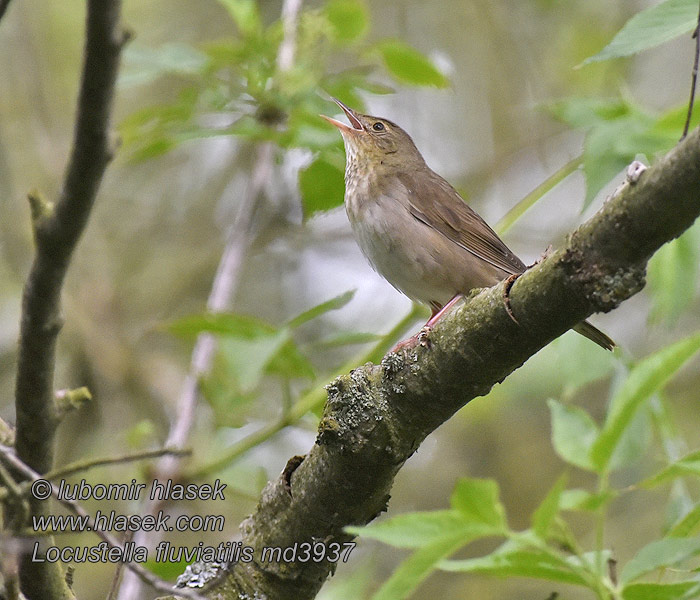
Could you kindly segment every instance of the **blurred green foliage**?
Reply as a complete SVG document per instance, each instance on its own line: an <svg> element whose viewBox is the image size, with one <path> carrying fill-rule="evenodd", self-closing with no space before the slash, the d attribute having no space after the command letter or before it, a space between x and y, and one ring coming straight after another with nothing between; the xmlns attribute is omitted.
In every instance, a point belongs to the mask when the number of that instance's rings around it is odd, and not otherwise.
<svg viewBox="0 0 700 600"><path fill-rule="evenodd" d="M377 524L346 528L351 533L400 548L415 549L375 594L371 600L400 600L407 597L434 569L485 574L500 577L527 577L584 587L601 600L675 600L700 598L700 583L691 562L700 552L700 503L687 497L686 507L666 529L665 535L646 544L619 571L613 550L604 547L606 522L612 501L643 488L681 483L700 474L697 450L677 460L671 455L657 474L622 488L611 487L611 474L637 462L651 440L651 404L671 378L700 351L700 334L695 334L669 345L630 366L609 401L607 415L601 427L584 408L550 399L553 447L565 464L594 473L597 480L590 490L567 489L568 471L562 474L532 516L531 528L518 532L507 527L495 480L461 479L457 484L449 510L399 515ZM585 130L583 161L587 192L584 209L593 201L600 190L631 161L641 155L657 157L675 145L687 114L685 106L654 117L628 99L572 98L549 105L551 113L573 128ZM676 320L694 298L698 268L698 225L660 250L649 265L654 296L651 319ZM669 0L635 15L605 49L584 63L634 54L695 29L698 21L698 3L694 0ZM568 524L565 512L589 514L598 546L586 551ZM479 538L505 538L505 542L490 553L476 558L446 561L448 557ZM666 410L657 414L656 431L667 448L673 446ZM696 113L691 127L700 122ZM654 574L656 581L642 581Z"/></svg>
<svg viewBox="0 0 700 600"><path fill-rule="evenodd" d="M553 447L561 458L572 467L593 471L598 477L591 490L567 489L567 471L561 475L532 516L531 527L523 532L508 528L496 481L490 480L462 479L456 485L449 510L405 514L363 527L348 527L349 532L400 548L410 548L416 550L373 596L371 600L399 600L405 597L435 569L486 574L501 577L529 577L588 588L600 600L619 599L700 598L700 583L692 570L666 569L685 563L700 553L700 502L680 516L661 539L651 541L621 568L619 582L615 576L614 551L602 546L607 515L612 502L639 489L666 484L698 474L698 452L668 463L656 475L631 486L615 489L610 486L610 474L637 461L644 451L639 448L625 452L625 445L635 445L640 435L634 428L635 416L645 411L645 405L700 348L700 334L696 334L659 351L633 365L620 388L613 396L605 423L600 428L585 409L550 400ZM584 513L599 532L597 549L584 550L569 524L565 513ZM461 560L445 560L459 549L479 538L505 538L504 543L485 556ZM639 582L644 576L659 572L665 573L665 582Z"/></svg>
<svg viewBox="0 0 700 600"><path fill-rule="evenodd" d="M400 514L352 532L414 553L376 591L375 598L406 598L438 571L543 579L547 585L534 593L567 583L597 597L630 600L700 598L694 571L700 511L695 492L700 466L697 450L681 451L686 445L670 415L670 399L686 399L696 414L694 380L677 372L697 356L698 336L671 340L697 319L698 225L657 252L649 266L649 350L641 360L609 355L570 335L556 341L510 378L520 389L498 386L489 402L469 404L469 420L430 464L431 449L423 452L423 477L448 477L452 471L511 469L495 480L459 478L447 509ZM172 398L185 361L181 346L174 345L172 365L155 352L131 363L125 358L154 321L167 321L169 332L190 344L202 332L216 336L219 349L212 371L201 383L213 419L195 433L195 473L221 473L241 495L257 495L267 476L263 445L284 427L308 419L310 436L329 372L380 358L402 327L385 336L318 326L325 316L346 306L350 292L292 318L266 319L240 314L195 314L172 321L173 315L196 311L203 293L191 280L208 278L212 265L195 255L164 270L159 262L139 280L145 251L133 239L146 237L149 251L177 256L191 239L166 242L153 233L180 226L203 206L190 199L153 207L143 178L136 187L143 203L119 203L133 191L111 190L117 215L136 215L114 228L114 213L104 212L93 257L101 281L82 276L68 296L69 315L79 324L66 346L88 349L90 360L78 355L64 369L76 378L95 379L104 397L116 395L117 384L128 400L113 408L130 428L118 433L136 448L159 440L165 408L150 404L151 397ZM429 59L406 42L412 27L396 24L406 12L423 10L419 2L400 9L382 2L383 27L377 27L368 3L358 0L334 0L301 11L294 62L283 69L278 58L285 28L267 5L251 0L218 0L230 20L204 42L168 33L169 42L149 46L140 36L125 49L122 96L144 87L161 101L137 110L120 122L125 154L132 160L118 176L133 176L144 162L207 137L232 136L247 150L257 143L273 142L280 158L291 149L304 149L309 160L297 176L305 221L342 203L344 157L338 133L317 116L334 108L327 96L334 95L362 111L368 95L392 93L395 84L441 90L453 84ZM616 25L622 3L537 2L450 4L441 17L440 29L455 23L459 35L475 42L450 58L469 81L457 93L482 92L452 111L447 127L455 129L487 101L495 149L482 152L492 163L459 185L480 196L488 179L502 196L502 155L522 151L529 167L563 128L581 133L581 159L586 180L585 209L634 158L653 160L677 143L686 108L660 109L638 99L618 77L626 75L625 64L612 69L602 59L626 56L691 31L697 19L697 0L666 0L633 17L606 48L573 70ZM546 494L547 467L536 462L522 468L537 436L537 410L545 393L557 397L550 400L552 452L567 465ZM19 96L44 99L37 113L51 123L65 108L58 100L73 93L63 72L56 69L55 82ZM650 488L668 498L666 514L634 515L635 532L625 531L618 502L630 502ZM28 243L13 251L13 239L22 228L4 226L3 250L23 258L3 265L3 281L14 281L16 298ZM409 500L396 496L391 507L432 504L442 488L411 479ZM58 155L35 116L7 132L14 146L38 128L37 147ZM337 598L368 598L374 559L359 578L342 580ZM535 104L545 104L560 124L542 132L531 126L529 102L536 87ZM60 8L53 13L64 24L65 38L49 39L58 48L74 42L78 11ZM606 563L634 532L635 553L621 564L616 584ZM81 451L92 432L96 446L105 444L104 428L81 425L80 447L71 437L66 452ZM528 494L544 497L522 529L515 526ZM526 200L531 209L579 164L567 158L574 167ZM329 350L354 344L372 345L356 358L342 358ZM436 97L417 96L415 124L431 112L421 110ZM479 598L506 597L470 578ZM154 188L166 190L174 172L164 169ZM44 22L27 38L36 43L51 28ZM422 47L443 50L440 37L423 39ZM44 52L55 60L78 64L66 53ZM250 465L240 458L251 449L260 449ZM20 65L25 47L10 39ZM654 540L647 532L652 518L661 532ZM123 247L107 243L125 229ZM151 217L155 224L146 236L140 226ZM442 135L438 122L429 124L431 137ZM651 446L654 462L638 463ZM531 489L517 487L518 476L526 477ZM518 581L510 598L525 597ZM470 558L446 559L465 548ZM135 256L124 260L122 252L133 245ZM608 416L595 400L607 397ZM189 4L180 18L189 26ZM206 239L211 239L211 221L206 221ZM139 291L149 297L139 306ZM402 325L416 321L417 310ZM483 45L483 56L470 52Z"/></svg>
<svg viewBox="0 0 700 600"><path fill-rule="evenodd" d="M629 56L654 47L693 31L697 25L698 17L698 6L696 0L666 0L638 13L630 19L605 48L595 55L585 60L583 64L616 58Z"/></svg>
<svg viewBox="0 0 700 600"><path fill-rule="evenodd" d="M302 10L296 33L294 63L287 67L280 64L279 55L283 41L283 23L281 19L264 26L257 5L253 0L220 0L237 28L238 34L197 48L180 43L168 43L157 49L144 48L135 42L125 52L125 71L120 81L124 85L149 83L161 76L178 76L183 82L181 91L175 101L142 109L123 121L120 130L132 160L143 160L160 155L188 140L212 136L236 136L248 142L272 141L281 149L305 148L316 152L316 160L301 173L300 184L305 216L340 205L343 197L343 166L342 145L337 133L317 115L330 109L329 96L339 97L361 111L364 105L358 92L389 93L393 90L371 76L382 64L387 74L404 84L445 87L449 81L424 55L400 40L390 39L370 43L365 40L370 25L368 9L362 0L332 0L322 8ZM338 59L353 63L351 68L335 72L330 66Z"/></svg>

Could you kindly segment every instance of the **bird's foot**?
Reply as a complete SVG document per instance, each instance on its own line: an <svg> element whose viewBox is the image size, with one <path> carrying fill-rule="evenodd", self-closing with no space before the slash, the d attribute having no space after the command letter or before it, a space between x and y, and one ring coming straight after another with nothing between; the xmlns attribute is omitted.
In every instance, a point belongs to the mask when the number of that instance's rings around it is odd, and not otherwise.
<svg viewBox="0 0 700 600"><path fill-rule="evenodd" d="M431 317L427 322L424 328L430 330L435 323L442 318L442 316L452 308L463 296L461 293L458 293L448 302L443 306L436 311L434 311Z"/></svg>
<svg viewBox="0 0 700 600"><path fill-rule="evenodd" d="M547 247L540 257L533 262L532 264L527 267L529 269L541 263L542 262L552 254L553 248L551 244L547 246Z"/></svg>
<svg viewBox="0 0 700 600"><path fill-rule="evenodd" d="M521 275L521 273L514 273L509 276L505 281L503 293L503 298L504 306L508 315L514 323L520 325L514 314L512 308L509 295L511 289L515 282Z"/></svg>

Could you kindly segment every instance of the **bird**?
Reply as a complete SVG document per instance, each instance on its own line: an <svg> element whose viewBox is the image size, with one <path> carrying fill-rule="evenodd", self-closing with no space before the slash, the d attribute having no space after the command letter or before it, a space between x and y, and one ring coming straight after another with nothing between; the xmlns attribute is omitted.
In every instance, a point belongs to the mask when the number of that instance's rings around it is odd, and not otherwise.
<svg viewBox="0 0 700 600"><path fill-rule="evenodd" d="M414 301L428 305L432 313L423 331L428 331L459 299L475 288L490 287L509 277L511 282L528 268L507 246L484 220L463 199L449 182L429 168L409 134L389 119L359 113L332 97L348 119L349 125L328 116L319 115L341 131L346 157L344 203L355 239L374 269L399 291ZM572 328L608 351L615 347L615 341L586 321L582 321ZM512 316L506 295L506 307Z"/></svg>

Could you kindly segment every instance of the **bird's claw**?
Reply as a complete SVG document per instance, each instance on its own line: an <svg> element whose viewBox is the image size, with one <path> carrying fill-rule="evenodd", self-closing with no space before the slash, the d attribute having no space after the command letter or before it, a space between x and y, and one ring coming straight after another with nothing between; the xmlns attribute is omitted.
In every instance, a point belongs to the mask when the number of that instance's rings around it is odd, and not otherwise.
<svg viewBox="0 0 700 600"><path fill-rule="evenodd" d="M527 267L529 269L541 263L552 254L553 248L551 244L547 246L547 247L540 257L533 262L532 264ZM516 279L521 275L518 273ZM513 275L509 276L513 278ZM513 282L516 280L514 278ZM512 282L511 285L512 287Z"/></svg>
<svg viewBox="0 0 700 600"><path fill-rule="evenodd" d="M515 324L519 325L518 321L513 313L509 295L511 289L515 282L521 275L521 273L514 273L509 276L505 281L503 293L503 298L504 306L508 315Z"/></svg>

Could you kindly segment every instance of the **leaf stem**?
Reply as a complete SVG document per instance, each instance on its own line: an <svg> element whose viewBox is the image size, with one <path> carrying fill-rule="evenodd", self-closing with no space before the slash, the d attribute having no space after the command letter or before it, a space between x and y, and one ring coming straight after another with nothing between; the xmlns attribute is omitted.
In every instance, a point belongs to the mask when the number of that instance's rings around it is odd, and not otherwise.
<svg viewBox="0 0 700 600"><path fill-rule="evenodd" d="M306 414L321 407L326 398L326 378L322 383L318 383L308 391L282 415L280 419L269 423L231 446L225 454L208 463L204 464L185 474L187 480L204 479L225 468L251 449L267 440L287 426L297 422ZM349 371L358 365L368 362L379 362L394 342L419 316L423 312L423 308L418 305L414 304L410 312L402 319L369 351L359 356L355 356L340 367L330 376L331 380Z"/></svg>
<svg viewBox="0 0 700 600"><path fill-rule="evenodd" d="M583 156L579 155L564 165L558 170L529 193L514 206L499 220L494 229L500 235L505 234L517 221L520 217L547 193L563 180L579 168L583 163Z"/></svg>

